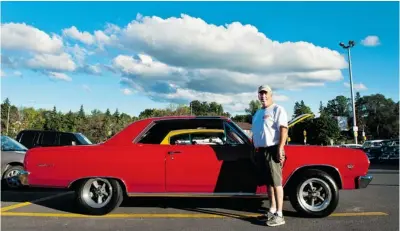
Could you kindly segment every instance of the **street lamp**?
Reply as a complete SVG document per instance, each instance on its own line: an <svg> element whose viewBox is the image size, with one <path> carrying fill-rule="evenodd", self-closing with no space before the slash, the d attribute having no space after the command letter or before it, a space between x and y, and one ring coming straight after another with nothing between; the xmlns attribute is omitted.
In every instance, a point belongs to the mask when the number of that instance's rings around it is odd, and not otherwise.
<svg viewBox="0 0 400 231"><path fill-rule="evenodd" d="M342 41L339 45L343 48L346 49L348 53L349 71L350 84L351 90L352 105L353 117L353 128L355 143L355 144L359 143L357 141L357 135L358 129L356 123L356 119L355 106L353 88L352 71L351 60L350 49L355 46L355 42L351 40L350 40L346 46Z"/></svg>

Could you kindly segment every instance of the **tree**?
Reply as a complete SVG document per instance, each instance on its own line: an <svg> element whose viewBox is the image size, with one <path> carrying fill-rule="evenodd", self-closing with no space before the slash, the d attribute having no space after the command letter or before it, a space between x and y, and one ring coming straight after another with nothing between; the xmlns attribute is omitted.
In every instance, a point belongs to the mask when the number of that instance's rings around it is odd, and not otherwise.
<svg viewBox="0 0 400 231"><path fill-rule="evenodd" d="M328 115L333 116L351 116L351 109L350 99L349 99L344 96L337 96L335 99L331 100L329 100L325 109L325 111Z"/></svg>
<svg viewBox="0 0 400 231"><path fill-rule="evenodd" d="M360 114L365 123L365 128L366 132L371 138L382 139L390 138L394 137L398 137L399 131L399 108L398 110L399 102L395 103L392 99L387 99L381 94L374 94L376 95L365 96L359 99L358 107L360 108Z"/></svg>
<svg viewBox="0 0 400 231"><path fill-rule="evenodd" d="M257 110L261 108L261 102L257 100L251 100L249 104L249 108L247 108L246 107L245 112L251 115L251 116L255 116L253 115L255 114Z"/></svg>
<svg viewBox="0 0 400 231"><path fill-rule="evenodd" d="M302 99L300 103L296 102L295 102L293 118L297 118L296 117L301 115L304 114L312 114L312 111L310 107L305 105L304 101Z"/></svg>

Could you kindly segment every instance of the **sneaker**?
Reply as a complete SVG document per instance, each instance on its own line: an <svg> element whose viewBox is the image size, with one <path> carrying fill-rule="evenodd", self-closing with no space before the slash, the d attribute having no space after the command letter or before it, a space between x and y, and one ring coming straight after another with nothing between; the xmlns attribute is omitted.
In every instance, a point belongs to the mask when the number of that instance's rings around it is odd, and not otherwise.
<svg viewBox="0 0 400 231"><path fill-rule="evenodd" d="M276 215L268 211L267 214L264 214L258 217L259 220L264 221L269 221Z"/></svg>
<svg viewBox="0 0 400 231"><path fill-rule="evenodd" d="M283 217L276 215L270 220L268 220L266 224L268 225L266 226L277 226L285 224L285 221Z"/></svg>

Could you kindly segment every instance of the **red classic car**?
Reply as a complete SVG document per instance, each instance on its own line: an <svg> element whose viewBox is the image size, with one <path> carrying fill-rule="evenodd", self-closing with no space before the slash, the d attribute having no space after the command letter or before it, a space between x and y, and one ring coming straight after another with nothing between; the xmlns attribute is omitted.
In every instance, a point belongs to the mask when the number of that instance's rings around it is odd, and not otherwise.
<svg viewBox="0 0 400 231"><path fill-rule="evenodd" d="M266 198L267 192L254 161L252 141L241 128L228 118L222 117L177 116L145 119L134 122L104 143L91 145L56 147L43 147L31 149L27 152L24 162L25 171L19 177L22 183L34 187L48 187L67 188L75 191L78 204L89 214L100 215L109 213L120 205L124 197L146 196L231 197ZM297 145L287 145L285 149L287 157L283 171L285 193L297 211L307 216L322 217L330 215L337 208L339 197L339 190L349 190L367 187L373 177L367 175L370 163L365 153L355 149ZM199 132L193 133L181 131L193 129L204 129L204 133ZM175 142L162 142L167 136ZM208 141L203 143L199 142L190 142L195 139ZM170 133L179 129L179 133Z"/></svg>

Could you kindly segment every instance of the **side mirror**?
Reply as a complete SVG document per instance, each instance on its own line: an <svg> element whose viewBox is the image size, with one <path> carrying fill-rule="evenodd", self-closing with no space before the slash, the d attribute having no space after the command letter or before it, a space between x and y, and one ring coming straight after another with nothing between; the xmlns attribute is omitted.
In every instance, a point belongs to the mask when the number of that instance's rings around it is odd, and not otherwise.
<svg viewBox="0 0 400 231"><path fill-rule="evenodd" d="M73 140L71 143L72 146L75 146L76 144L75 140L74 142Z"/></svg>

